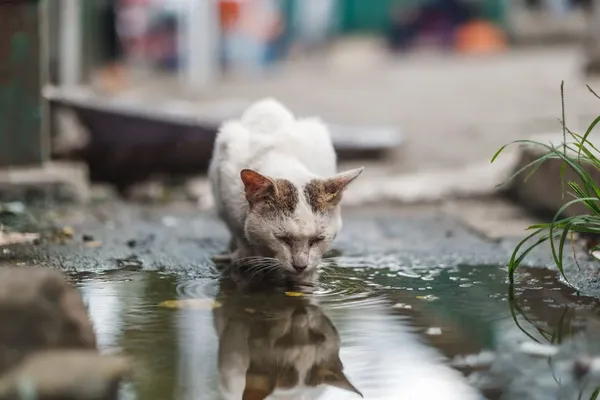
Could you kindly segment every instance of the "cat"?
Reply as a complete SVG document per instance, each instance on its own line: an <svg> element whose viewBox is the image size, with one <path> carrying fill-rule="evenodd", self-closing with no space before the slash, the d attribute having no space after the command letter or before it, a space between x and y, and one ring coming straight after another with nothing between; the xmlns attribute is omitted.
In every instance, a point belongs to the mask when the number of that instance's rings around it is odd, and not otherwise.
<svg viewBox="0 0 600 400"><path fill-rule="evenodd" d="M317 268L342 226L340 203L345 188L362 173L364 167L336 173L336 155L328 129L319 118L297 119L284 105L272 98L267 98L250 105L239 119L225 122L217 135L209 170L209 177L218 214L231 232L229 255L216 259L242 265L250 263L253 268L239 268L241 273L250 269L266 271L294 281L302 281L314 277Z"/></svg>
<svg viewBox="0 0 600 400"><path fill-rule="evenodd" d="M235 292L219 298L221 305L213 311L213 320L219 339L218 359L221 393L225 399L262 400L268 397L275 399L317 399L327 386L336 387L363 397L359 390L355 388L343 372L343 365L339 357L340 343L339 333L331 321L314 301L307 297L289 297L281 293L255 294L251 297Z"/></svg>

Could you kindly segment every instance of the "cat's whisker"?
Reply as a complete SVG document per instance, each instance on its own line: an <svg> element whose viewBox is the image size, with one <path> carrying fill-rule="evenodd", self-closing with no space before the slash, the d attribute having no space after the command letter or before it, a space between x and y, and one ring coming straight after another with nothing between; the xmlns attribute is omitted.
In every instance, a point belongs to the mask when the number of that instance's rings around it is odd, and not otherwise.
<svg viewBox="0 0 600 400"><path fill-rule="evenodd" d="M265 264L258 266L250 271L252 272L249 277L249 279L253 279L256 276L263 272L269 272L275 270L281 266L277 264L268 265L270 264Z"/></svg>

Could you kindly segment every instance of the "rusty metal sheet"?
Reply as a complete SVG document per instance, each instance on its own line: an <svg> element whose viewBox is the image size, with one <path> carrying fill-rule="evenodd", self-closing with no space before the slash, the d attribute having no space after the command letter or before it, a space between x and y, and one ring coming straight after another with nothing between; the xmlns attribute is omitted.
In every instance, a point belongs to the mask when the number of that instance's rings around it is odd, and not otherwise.
<svg viewBox="0 0 600 400"><path fill-rule="evenodd" d="M42 140L41 121L42 115L40 53L40 29L38 8L39 0L0 1L0 166L40 164L44 159L45 153Z"/></svg>

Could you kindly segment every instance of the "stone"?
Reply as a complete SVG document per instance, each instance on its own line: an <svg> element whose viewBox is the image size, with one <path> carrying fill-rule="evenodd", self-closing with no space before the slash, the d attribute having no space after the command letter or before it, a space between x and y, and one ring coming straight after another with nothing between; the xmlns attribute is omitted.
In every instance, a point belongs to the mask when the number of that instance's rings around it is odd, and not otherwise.
<svg viewBox="0 0 600 400"><path fill-rule="evenodd" d="M12 400L30 398L41 400L118 400L119 382L130 374L129 364L126 359L115 355L101 355L94 351L84 350L56 350L37 353L27 358L18 366L0 378L0 400Z"/></svg>
<svg viewBox="0 0 600 400"><path fill-rule="evenodd" d="M96 339L92 324L89 319L86 308L78 291L68 283L61 273L53 270L33 267L24 268L6 268L0 271L0 375L12 368L32 353L50 349L87 349L91 350L96 348Z"/></svg>
<svg viewBox="0 0 600 400"><path fill-rule="evenodd" d="M90 197L87 168L83 164L62 162L50 162L41 166L0 168L0 201L7 202L11 201L36 200L76 203L87 203Z"/></svg>
<svg viewBox="0 0 600 400"><path fill-rule="evenodd" d="M508 186L508 192L519 204L532 211L539 214L553 216L564 205L573 199L567 192L567 181L581 182L573 170L567 167L564 172L564 180L560 178L562 159L548 159L541 165L537 171L526 180L528 170L514 178ZM514 168L515 172L544 155L548 150L540 146L528 145L521 145L520 150L520 156ZM562 141L562 133L538 135L531 140L558 146ZM587 208L581 204L575 204L564 210L564 216L587 214ZM596 182L600 183L600 172L591 166L583 166Z"/></svg>

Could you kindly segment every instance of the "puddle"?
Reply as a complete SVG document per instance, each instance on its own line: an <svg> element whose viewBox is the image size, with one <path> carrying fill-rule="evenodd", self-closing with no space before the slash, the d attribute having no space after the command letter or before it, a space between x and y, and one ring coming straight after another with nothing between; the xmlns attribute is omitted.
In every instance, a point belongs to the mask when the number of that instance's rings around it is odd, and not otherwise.
<svg viewBox="0 0 600 400"><path fill-rule="evenodd" d="M107 351L122 351L134 359L135 377L124 389L124 397L148 400L279 399L360 399L359 392L367 399L499 399L592 398L596 382L587 376L583 379L575 361L582 354L597 354L575 339L598 313L597 300L577 296L573 290L559 282L555 273L541 269L523 269L510 299L505 270L486 266L464 268L336 268L329 270L313 293L283 292L240 294L228 289L216 279L190 280L179 276L133 271L96 276L83 276L75 279L88 305L101 348Z"/></svg>

